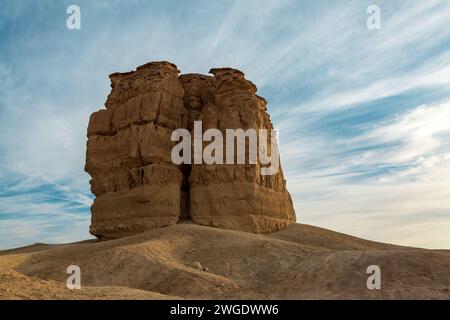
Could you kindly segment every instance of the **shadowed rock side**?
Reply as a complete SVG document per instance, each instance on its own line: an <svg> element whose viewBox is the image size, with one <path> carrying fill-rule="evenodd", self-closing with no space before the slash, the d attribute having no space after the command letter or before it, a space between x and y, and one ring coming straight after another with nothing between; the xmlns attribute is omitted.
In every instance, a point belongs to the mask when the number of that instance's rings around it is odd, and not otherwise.
<svg viewBox="0 0 450 320"><path fill-rule="evenodd" d="M286 189L282 170L271 176L260 175L260 165L174 165L171 159L171 151L176 142L171 142L171 135L174 129L185 128L192 130L194 121L201 119L204 131L210 128L217 128L225 134L225 129L271 129L272 125L266 110L266 101L256 95L256 88L240 71L228 68L210 70L213 76L192 74L179 76L179 71L174 64L167 62L151 62L127 73L115 73L110 76L112 89L105 104L106 108L92 114L89 123L86 162L85 170L92 176L91 189L96 198L92 207L92 221L90 232L100 238L118 238L142 232L148 229L170 225L189 219L198 224L259 233L267 233L276 231L295 221L295 214L290 196Z"/></svg>

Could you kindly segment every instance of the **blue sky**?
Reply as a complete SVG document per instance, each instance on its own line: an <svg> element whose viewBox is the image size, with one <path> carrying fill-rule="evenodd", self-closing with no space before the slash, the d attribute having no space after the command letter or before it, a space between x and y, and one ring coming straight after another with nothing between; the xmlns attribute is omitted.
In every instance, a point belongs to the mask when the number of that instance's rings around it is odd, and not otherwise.
<svg viewBox="0 0 450 320"><path fill-rule="evenodd" d="M212 1L24 1L2 1L0 15L0 249L40 242L69 242L88 238L92 197L89 190L89 177L84 171L87 122L90 114L102 107L110 88L108 75L113 72L129 71L149 61L168 60L175 63L183 73L207 73L211 67L231 66L240 69L259 87L259 93L268 100L272 120L280 132L282 164L295 205L299 221L378 241L433 248L450 248L450 27L450 1L444 1ZM66 9L71 3L81 7L81 30L68 30ZM371 3L381 7L381 30L368 30L366 9Z"/></svg>

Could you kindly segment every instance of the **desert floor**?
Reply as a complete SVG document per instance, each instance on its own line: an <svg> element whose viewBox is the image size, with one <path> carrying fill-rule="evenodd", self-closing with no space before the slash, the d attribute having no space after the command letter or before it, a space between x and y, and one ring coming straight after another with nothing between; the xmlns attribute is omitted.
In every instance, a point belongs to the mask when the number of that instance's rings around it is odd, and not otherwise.
<svg viewBox="0 0 450 320"><path fill-rule="evenodd" d="M101 242L93 240L63 245L36 244L32 246L0 252L0 299L224 299L393 299L428 298L450 299L450 250L429 250L396 246L368 241L304 224L295 224L279 232L267 236L195 225L190 223L182 223L173 226L157 229L131 237ZM81 290L69 290L66 286L67 275L66 268L70 265L78 265L81 269ZM368 290L365 283L370 275L365 272L369 265L378 265L381 269L381 290Z"/></svg>

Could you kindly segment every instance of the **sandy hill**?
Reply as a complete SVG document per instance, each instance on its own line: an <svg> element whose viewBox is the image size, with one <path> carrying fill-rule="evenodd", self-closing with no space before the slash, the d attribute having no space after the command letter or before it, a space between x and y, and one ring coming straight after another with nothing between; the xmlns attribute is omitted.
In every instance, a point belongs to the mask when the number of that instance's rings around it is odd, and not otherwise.
<svg viewBox="0 0 450 320"><path fill-rule="evenodd" d="M175 298L206 299L262 299L373 298L435 298L450 299L450 251L409 248L368 241L308 225L296 224L278 232L268 235L255 234L201 226L187 222L120 239L100 242L95 240L63 245L50 245L40 244L12 250L0 251L0 299L162 299ZM380 265L382 273L382 290L368 290L366 286L366 268L372 264ZM82 275L82 290L68 290L65 285L67 277L66 267L73 264L79 265Z"/></svg>

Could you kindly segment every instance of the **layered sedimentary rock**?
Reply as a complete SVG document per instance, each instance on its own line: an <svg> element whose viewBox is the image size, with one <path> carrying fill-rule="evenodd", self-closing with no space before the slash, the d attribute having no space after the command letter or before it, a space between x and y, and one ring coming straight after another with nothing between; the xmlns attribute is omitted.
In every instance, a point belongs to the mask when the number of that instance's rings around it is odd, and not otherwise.
<svg viewBox="0 0 450 320"><path fill-rule="evenodd" d="M110 75L112 89L105 104L106 108L92 114L89 122L86 165L85 169L92 176L91 189L96 198L92 207L92 221L90 232L99 237L115 238L140 232L150 228L174 224L179 220L180 206L180 188L184 179L180 169L171 162L171 152L173 144L170 138L174 129L186 126L186 110L183 103L184 91L178 78L179 72L174 64L166 63L150 63L137 68L136 72L124 73L117 73Z"/></svg>
<svg viewBox="0 0 450 320"><path fill-rule="evenodd" d="M105 104L106 108L92 114L89 122L86 164L86 171L92 176L91 189L96 198L92 207L92 221L90 232L100 238L115 238L137 233L153 228L174 224L183 219L189 219L199 224L260 233L274 232L295 221L295 214L281 169L275 175L261 175L261 164L190 164L175 165L171 158L171 151L176 142L171 141L172 131L181 127L192 131L194 121L202 121L203 131L215 127L225 134L225 129L271 129L272 125L266 109L266 100L256 95L256 87L238 70L227 68L211 70L212 76L189 74L180 76L176 66L168 62L153 62L137 68L135 72L117 73L110 75L112 89Z"/></svg>
<svg viewBox="0 0 450 320"><path fill-rule="evenodd" d="M273 232L285 227L296 219L290 196L285 187L285 182L281 168L275 175L261 175L261 163L256 164L223 164L209 165L205 164L193 165L189 180L190 188L190 210L191 220L195 223L259 233ZM185 90L184 104L190 113L189 124L196 120L202 121L203 130L217 128L226 136L225 130L240 128L244 130L251 129L272 129L272 125L266 109L266 100L256 95L256 86L244 78L243 72L229 68L211 69L212 76L208 76L193 74L181 75L180 79ZM246 157L248 161L248 139L246 145ZM237 163L237 150L234 163Z"/></svg>

